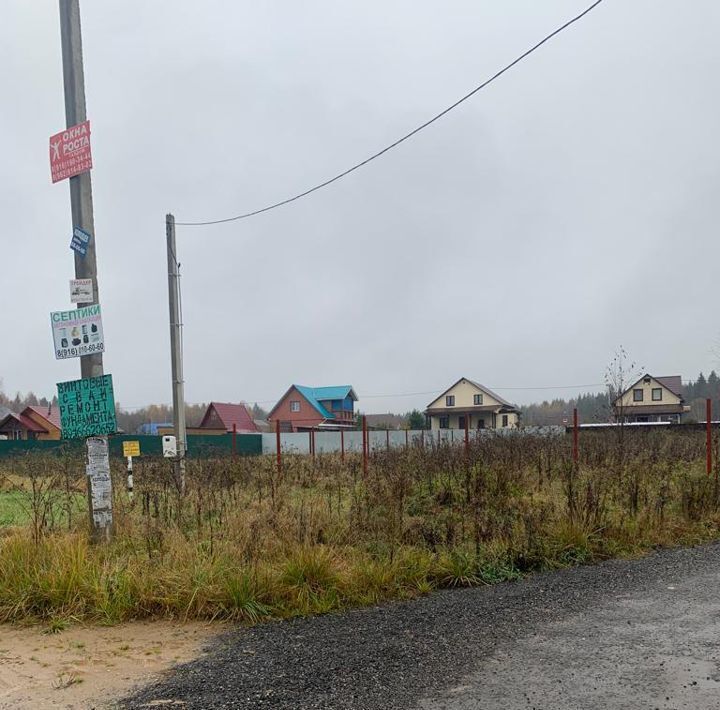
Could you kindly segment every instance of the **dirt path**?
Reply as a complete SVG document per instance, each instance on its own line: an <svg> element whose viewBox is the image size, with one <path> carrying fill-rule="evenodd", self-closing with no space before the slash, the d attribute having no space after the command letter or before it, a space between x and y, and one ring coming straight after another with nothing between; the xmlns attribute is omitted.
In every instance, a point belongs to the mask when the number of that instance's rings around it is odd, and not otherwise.
<svg viewBox="0 0 720 710"><path fill-rule="evenodd" d="M157 679L159 674L177 664L197 657L208 640L225 628L218 624L148 622L123 624L118 626L86 628L74 626L53 635L41 627L0 626L0 709L26 710L42 708L70 708L75 710L104 707L112 700L125 694L135 687Z"/></svg>

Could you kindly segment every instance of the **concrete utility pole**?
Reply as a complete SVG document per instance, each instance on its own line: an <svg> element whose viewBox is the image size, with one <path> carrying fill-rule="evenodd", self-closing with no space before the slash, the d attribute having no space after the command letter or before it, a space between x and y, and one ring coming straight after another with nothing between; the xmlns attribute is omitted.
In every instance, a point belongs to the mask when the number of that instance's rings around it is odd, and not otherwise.
<svg viewBox="0 0 720 710"><path fill-rule="evenodd" d="M87 121L79 0L59 0L66 123L68 128ZM94 224L91 177L90 170L69 178L72 221L74 227L79 227L92 236L85 257L74 251L75 278L92 279L93 298L91 302L78 304L78 309L99 302L96 256L96 238ZM94 511L92 478L89 474L86 478L89 517L91 534L94 541L109 540L111 536L112 517L111 508L96 518ZM109 490L110 483L107 438L103 437L95 444L94 455L89 454L92 440L88 440L89 464L98 466L98 460ZM103 376L103 356L101 352L80 357L81 379ZM97 454L99 444L100 460Z"/></svg>
<svg viewBox="0 0 720 710"><path fill-rule="evenodd" d="M66 121L68 128L87 120L86 109L79 0L60 0L60 17L64 86ZM89 303L78 303L79 308L99 302L96 255L96 241L94 225L91 174L90 170L69 179L73 226L79 227L93 236L87 247L87 253L84 257L74 251L75 278L93 279L93 300ZM80 357L82 378L103 376L103 355L101 352Z"/></svg>
<svg viewBox="0 0 720 710"><path fill-rule="evenodd" d="M180 307L179 265L176 255L175 230L175 220L173 214L167 214L166 221L170 329L171 355L173 398L173 421L176 440L177 452L174 462L175 478L181 494L185 493L185 468L186 434L182 343Z"/></svg>

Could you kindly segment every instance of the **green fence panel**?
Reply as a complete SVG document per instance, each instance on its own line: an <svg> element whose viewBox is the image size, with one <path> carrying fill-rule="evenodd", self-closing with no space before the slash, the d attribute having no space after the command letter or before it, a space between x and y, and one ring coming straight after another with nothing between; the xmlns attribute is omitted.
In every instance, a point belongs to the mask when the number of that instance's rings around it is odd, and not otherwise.
<svg viewBox="0 0 720 710"><path fill-rule="evenodd" d="M35 453L44 454L81 453L83 449L83 439L67 441L40 441L36 440L20 441L0 440L0 458ZM192 435L188 437L188 447L187 456L191 458L200 458L233 454L233 434L223 435ZM109 437L111 456L123 456L122 445L124 441L136 441L140 443L141 456L157 457L162 455L162 437L145 435L117 435ZM262 436L258 434L237 434L236 439L235 453L239 455L260 455L262 451Z"/></svg>

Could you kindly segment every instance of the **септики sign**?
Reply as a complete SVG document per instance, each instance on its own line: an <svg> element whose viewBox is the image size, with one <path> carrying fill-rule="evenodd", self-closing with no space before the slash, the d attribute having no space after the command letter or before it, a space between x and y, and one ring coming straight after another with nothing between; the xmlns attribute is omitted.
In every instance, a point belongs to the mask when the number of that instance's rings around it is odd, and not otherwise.
<svg viewBox="0 0 720 710"><path fill-rule="evenodd" d="M72 310L50 313L56 359L65 359L105 352L100 303Z"/></svg>
<svg viewBox="0 0 720 710"><path fill-rule="evenodd" d="M61 423L62 439L69 439L95 437L115 433L117 429L113 387L111 374L103 376L57 383L58 401Z"/></svg>
<svg viewBox="0 0 720 710"><path fill-rule="evenodd" d="M77 175L92 169L92 160L90 138L90 123L89 120L68 128L50 137L49 142L49 152L52 182L54 183Z"/></svg>

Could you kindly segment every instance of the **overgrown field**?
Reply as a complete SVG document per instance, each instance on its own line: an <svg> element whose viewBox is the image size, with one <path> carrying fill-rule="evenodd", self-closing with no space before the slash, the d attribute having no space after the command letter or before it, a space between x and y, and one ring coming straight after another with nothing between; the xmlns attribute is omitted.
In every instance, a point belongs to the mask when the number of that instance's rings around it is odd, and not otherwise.
<svg viewBox="0 0 720 710"><path fill-rule="evenodd" d="M426 593L436 588L487 584L520 577L528 572L641 553L658 545L691 544L720 537L720 499L717 474L705 475L703 434L673 430L582 433L580 465L573 464L568 439L521 436L488 436L472 444L467 453L462 445L372 453L366 473L360 456L285 457L281 473L272 457L188 461L186 495L179 495L166 460L136 459L134 498L128 498L122 465L114 469L115 536L109 546L88 543L83 460L27 457L4 461L0 470L0 621L39 620L56 624L68 619L111 623L130 618L157 617L256 620L322 612Z"/></svg>

